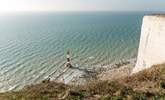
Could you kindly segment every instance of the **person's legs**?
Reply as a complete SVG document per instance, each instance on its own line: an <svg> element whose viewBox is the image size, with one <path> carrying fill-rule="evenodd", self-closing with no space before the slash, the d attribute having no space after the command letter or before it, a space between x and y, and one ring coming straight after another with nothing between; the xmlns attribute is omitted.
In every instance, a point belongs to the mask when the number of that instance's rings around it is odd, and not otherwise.
<svg viewBox="0 0 165 100"><path fill-rule="evenodd" d="M66 67L67 67L71 68L72 66L70 62L68 62L66 63Z"/></svg>
<svg viewBox="0 0 165 100"><path fill-rule="evenodd" d="M67 67L71 68L73 66L69 63L68 62Z"/></svg>

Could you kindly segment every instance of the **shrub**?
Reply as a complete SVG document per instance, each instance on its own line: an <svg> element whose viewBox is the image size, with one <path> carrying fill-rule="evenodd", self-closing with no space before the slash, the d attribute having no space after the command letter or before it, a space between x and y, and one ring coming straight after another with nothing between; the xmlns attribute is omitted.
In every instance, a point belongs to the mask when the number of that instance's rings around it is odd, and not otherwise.
<svg viewBox="0 0 165 100"><path fill-rule="evenodd" d="M121 95L124 96L130 95L134 93L132 92L134 92L132 88L127 86L123 86L125 87L122 87L121 91Z"/></svg>
<svg viewBox="0 0 165 100"><path fill-rule="evenodd" d="M147 99L144 93L135 93L132 95L133 97L132 96L133 100L147 100Z"/></svg>
<svg viewBox="0 0 165 100"><path fill-rule="evenodd" d="M85 97L84 94L85 93L74 91L70 91L69 93L69 97L73 100L80 100Z"/></svg>
<svg viewBox="0 0 165 100"><path fill-rule="evenodd" d="M125 100L124 97L120 96L115 96L110 99L112 100Z"/></svg>
<svg viewBox="0 0 165 100"><path fill-rule="evenodd" d="M108 95L104 95L106 96L102 96L101 99L102 100L110 100L110 97L112 96Z"/></svg>
<svg viewBox="0 0 165 100"><path fill-rule="evenodd" d="M160 87L164 89L165 89L165 81L161 81L160 83Z"/></svg>

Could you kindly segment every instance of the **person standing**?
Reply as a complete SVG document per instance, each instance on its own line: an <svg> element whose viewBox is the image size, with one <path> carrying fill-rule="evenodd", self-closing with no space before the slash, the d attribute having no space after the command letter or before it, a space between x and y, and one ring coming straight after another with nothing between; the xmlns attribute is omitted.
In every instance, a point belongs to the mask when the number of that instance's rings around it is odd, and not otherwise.
<svg viewBox="0 0 165 100"><path fill-rule="evenodd" d="M71 62L70 51L68 49L66 56L67 59L66 66L67 67L71 68L72 67Z"/></svg>

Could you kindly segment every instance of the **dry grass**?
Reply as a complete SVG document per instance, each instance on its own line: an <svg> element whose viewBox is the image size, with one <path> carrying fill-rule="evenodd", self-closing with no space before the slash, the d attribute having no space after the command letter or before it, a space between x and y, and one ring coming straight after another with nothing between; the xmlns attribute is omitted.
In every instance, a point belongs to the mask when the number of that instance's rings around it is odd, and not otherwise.
<svg viewBox="0 0 165 100"><path fill-rule="evenodd" d="M9 92L0 94L0 100L62 100L60 99L67 100L165 100L165 64L160 64L162 65L156 65L149 69L140 72L131 76L124 77L116 80L114 81L106 80L108 81L101 81L97 80L93 81L90 82L85 85L80 86L66 85L62 83L50 82L46 82L35 85L29 86L17 92Z"/></svg>
<svg viewBox="0 0 165 100"><path fill-rule="evenodd" d="M159 88L157 87L160 82L161 81L165 81L165 64L160 64L162 65L155 65L149 69L147 69L138 73L134 74L135 75L125 77L120 79L121 80L117 80L121 83L123 83L127 84L133 88L141 89L141 87L143 91L144 90L143 88L151 87L154 88Z"/></svg>

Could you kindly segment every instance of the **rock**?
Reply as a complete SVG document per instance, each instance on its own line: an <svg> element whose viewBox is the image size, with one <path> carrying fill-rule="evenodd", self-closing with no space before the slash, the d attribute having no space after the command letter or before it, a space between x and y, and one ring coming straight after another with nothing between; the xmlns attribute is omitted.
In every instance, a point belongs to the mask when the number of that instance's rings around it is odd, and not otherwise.
<svg viewBox="0 0 165 100"><path fill-rule="evenodd" d="M42 83L49 83L50 82L50 78L48 78L44 80L43 79Z"/></svg>
<svg viewBox="0 0 165 100"><path fill-rule="evenodd" d="M142 30L141 32L140 43L138 53L137 62L135 68L134 68L132 73L135 73L147 68L151 67L152 65L164 63L165 61L165 16L160 14L155 14L153 15L148 15L143 18Z"/></svg>

